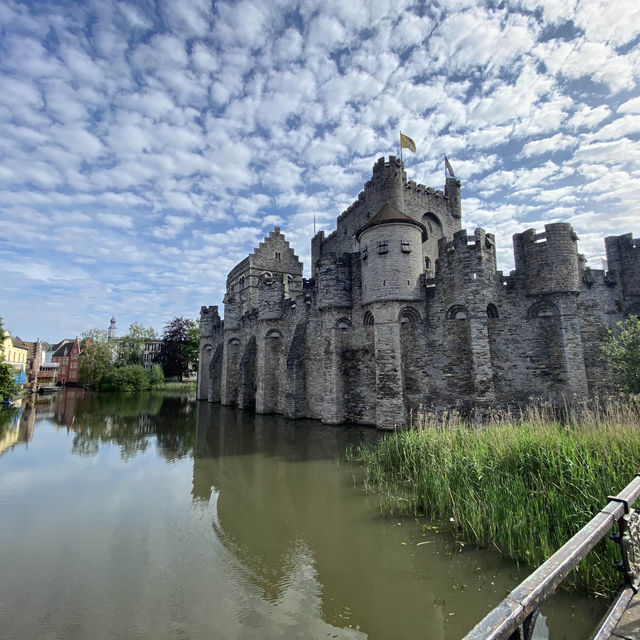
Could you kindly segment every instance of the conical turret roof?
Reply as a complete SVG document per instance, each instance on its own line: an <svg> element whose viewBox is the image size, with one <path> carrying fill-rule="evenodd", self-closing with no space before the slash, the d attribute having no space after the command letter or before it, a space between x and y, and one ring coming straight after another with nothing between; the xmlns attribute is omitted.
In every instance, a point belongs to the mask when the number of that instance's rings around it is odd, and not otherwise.
<svg viewBox="0 0 640 640"><path fill-rule="evenodd" d="M393 223L403 223L410 224L419 228L422 233L422 242L426 241L428 236L425 226L421 223L405 214L388 202L377 212L378 213L357 232L356 237L358 240L363 232L373 227L384 224Z"/></svg>

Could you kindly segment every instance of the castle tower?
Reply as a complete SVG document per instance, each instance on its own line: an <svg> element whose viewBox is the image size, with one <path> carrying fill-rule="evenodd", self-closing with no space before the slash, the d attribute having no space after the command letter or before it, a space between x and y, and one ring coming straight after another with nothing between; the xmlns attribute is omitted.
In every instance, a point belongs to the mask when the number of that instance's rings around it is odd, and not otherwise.
<svg viewBox="0 0 640 640"><path fill-rule="evenodd" d="M219 373L215 374L216 380L212 380L211 369L212 360L217 350L221 344L222 336L222 325L217 306L202 306L200 316L200 353L198 366L197 387L197 400L209 400L210 392L213 385L219 387L220 383L219 378Z"/></svg>
<svg viewBox="0 0 640 640"><path fill-rule="evenodd" d="M631 233L619 236L612 236L605 238L605 242L608 270L611 278L619 281L622 287L622 294L626 301L640 296L640 239L634 239Z"/></svg>
<svg viewBox="0 0 640 640"><path fill-rule="evenodd" d="M108 341L115 339L116 339L117 335L116 322L115 316L112 316L109 327L107 333L107 337Z"/></svg>
<svg viewBox="0 0 640 640"><path fill-rule="evenodd" d="M371 220L359 230L356 236L360 244L360 253L362 273L362 304L369 304L373 302L417 300L421 299L421 275L423 271L422 255L421 251L422 243L427 237L426 229L421 223L407 216L388 202L378 212Z"/></svg>
<svg viewBox="0 0 640 640"><path fill-rule="evenodd" d="M566 223L545 224L545 232L537 235L534 228L513 236L516 273L518 281L524 284L526 292L532 299L532 304L545 305L544 315L556 323L562 361L560 375L561 383L557 385L560 393L570 396L574 394L583 395L587 393L587 383L580 324L577 305L577 297L580 291L580 266L577 248L577 237L570 224Z"/></svg>
<svg viewBox="0 0 640 640"><path fill-rule="evenodd" d="M373 315L376 376L376 425L381 428L393 428L404 426L406 421L402 369L402 354L400 330L400 311L406 301L417 302L422 299L421 283L423 270L422 245L427 236L425 227L419 222L404 214L388 202L378 212L356 235L360 245L362 280L362 305L369 305L369 312Z"/></svg>

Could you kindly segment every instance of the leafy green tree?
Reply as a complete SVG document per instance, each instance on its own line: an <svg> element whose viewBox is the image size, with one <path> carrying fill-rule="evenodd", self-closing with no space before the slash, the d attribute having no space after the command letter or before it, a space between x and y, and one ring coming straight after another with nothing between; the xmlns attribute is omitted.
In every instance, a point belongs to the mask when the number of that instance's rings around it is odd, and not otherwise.
<svg viewBox="0 0 640 640"><path fill-rule="evenodd" d="M197 319L195 323L187 330L187 337L182 349L183 354L192 368L197 369L199 360L200 344L200 334L199 319Z"/></svg>
<svg viewBox="0 0 640 640"><path fill-rule="evenodd" d="M131 392L147 390L150 386L149 375L142 365L138 364L131 364L120 367L112 368L107 371L101 380L100 389L104 391L114 391Z"/></svg>
<svg viewBox="0 0 640 640"><path fill-rule="evenodd" d="M102 329L94 328L87 330L83 331L80 336L81 340L81 343L85 341L90 341L94 343L107 343L107 331Z"/></svg>
<svg viewBox="0 0 640 640"><path fill-rule="evenodd" d="M144 343L156 338L155 330L152 328L145 328L140 324L135 322L130 325L128 334L117 340L116 366L123 366L143 363L144 347Z"/></svg>
<svg viewBox="0 0 640 640"><path fill-rule="evenodd" d="M182 317L177 317L165 325L159 356L159 360L166 378L177 377L181 382L184 376L188 373L190 360L184 349L187 343L189 334L189 330L196 326L192 320Z"/></svg>
<svg viewBox="0 0 640 640"><path fill-rule="evenodd" d="M93 342L88 339L83 339L81 346L81 351L79 357L79 383L94 388L99 388L103 377L112 367L113 353L110 343L104 342Z"/></svg>
<svg viewBox="0 0 640 640"><path fill-rule="evenodd" d="M164 383L164 376L162 368L159 364L154 364L148 372L150 387L152 388L160 386Z"/></svg>
<svg viewBox="0 0 640 640"><path fill-rule="evenodd" d="M616 331L609 330L609 335L601 349L609 359L622 387L630 393L640 393L640 319L632 315L623 321L618 322Z"/></svg>

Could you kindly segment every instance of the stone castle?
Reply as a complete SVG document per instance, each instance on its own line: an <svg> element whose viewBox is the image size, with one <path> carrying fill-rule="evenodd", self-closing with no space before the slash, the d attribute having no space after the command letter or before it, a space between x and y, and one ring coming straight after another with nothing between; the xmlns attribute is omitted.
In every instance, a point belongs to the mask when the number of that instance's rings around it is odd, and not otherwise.
<svg viewBox="0 0 640 640"><path fill-rule="evenodd" d="M321 231L312 238L312 279L302 278L303 266L278 228L228 274L223 321L216 306L202 307L198 398L266 413L279 413L292 418L309 417L329 423L352 422L390 428L405 426L417 407L468 409L524 403L540 397L554 401L606 392L612 381L600 348L607 329L630 313L640 315L640 243L629 234L605 239L608 271L588 268L578 250L576 235L568 223L547 224L542 234L531 228L514 236L515 270L506 276L496 268L495 237L479 228L471 235L461 228L460 181L447 176L444 192L407 180L402 161L392 156L375 162L372 176L354 203L338 217L336 230L327 236Z"/></svg>

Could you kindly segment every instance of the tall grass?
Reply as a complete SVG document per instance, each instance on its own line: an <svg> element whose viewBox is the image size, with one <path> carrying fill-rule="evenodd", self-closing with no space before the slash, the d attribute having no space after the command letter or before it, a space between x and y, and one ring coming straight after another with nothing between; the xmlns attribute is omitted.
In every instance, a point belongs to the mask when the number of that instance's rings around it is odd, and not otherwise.
<svg viewBox="0 0 640 640"><path fill-rule="evenodd" d="M451 520L456 535L483 546L494 547L514 560L537 566L562 545L604 507L608 495L617 494L640 470L640 404L634 399L604 398L557 408L543 403L521 410L488 412L482 425L471 423L455 412L447 415L421 410L414 418L414 429L391 433L375 444L364 444L351 453L351 458L364 463L366 486L383 492L385 507L392 512L422 512L435 521ZM620 577L610 565L617 559L614 544L601 543L582 563L579 571L580 581L592 591L611 593L620 582Z"/></svg>

